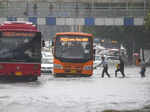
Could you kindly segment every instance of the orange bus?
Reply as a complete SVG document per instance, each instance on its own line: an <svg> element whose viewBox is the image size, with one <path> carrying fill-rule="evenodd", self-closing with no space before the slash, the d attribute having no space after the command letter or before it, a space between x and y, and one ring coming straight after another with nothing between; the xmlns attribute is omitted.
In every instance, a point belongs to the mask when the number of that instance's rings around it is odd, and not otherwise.
<svg viewBox="0 0 150 112"><path fill-rule="evenodd" d="M77 32L64 32L62 33L56 33L56 35L54 39L54 47L53 51L54 59L54 63L53 72L54 76L64 76L68 75L79 76L91 76L93 73L93 62L94 58L93 53L94 55L93 44L93 36L92 34Z"/></svg>

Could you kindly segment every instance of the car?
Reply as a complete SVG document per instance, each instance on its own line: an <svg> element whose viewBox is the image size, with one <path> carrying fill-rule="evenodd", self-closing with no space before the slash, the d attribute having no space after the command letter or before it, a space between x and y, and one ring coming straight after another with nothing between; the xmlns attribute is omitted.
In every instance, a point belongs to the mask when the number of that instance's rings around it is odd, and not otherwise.
<svg viewBox="0 0 150 112"><path fill-rule="evenodd" d="M41 62L42 62L41 67L41 72L44 73L52 73L53 67L53 62L49 59L42 59Z"/></svg>
<svg viewBox="0 0 150 112"><path fill-rule="evenodd" d="M107 55L107 60L119 60L119 55Z"/></svg>
<svg viewBox="0 0 150 112"><path fill-rule="evenodd" d="M109 66L116 66L116 64L120 63L119 58L119 57L112 56L104 55L96 55L95 57L94 64L93 68L94 66L94 68L99 65L102 61L101 57L104 56L106 61L107 61ZM98 66L98 68L99 68L99 67Z"/></svg>
<svg viewBox="0 0 150 112"><path fill-rule="evenodd" d="M117 66L115 65L120 63L119 58L119 56L115 55L107 55L106 57L108 58L106 58L109 65L112 66Z"/></svg>
<svg viewBox="0 0 150 112"><path fill-rule="evenodd" d="M102 60L100 55L96 55L95 58L94 63L94 67L101 63Z"/></svg>
<svg viewBox="0 0 150 112"><path fill-rule="evenodd" d="M43 52L40 54L42 54L42 58L52 58L53 60L53 56L51 52L45 52L41 51Z"/></svg>

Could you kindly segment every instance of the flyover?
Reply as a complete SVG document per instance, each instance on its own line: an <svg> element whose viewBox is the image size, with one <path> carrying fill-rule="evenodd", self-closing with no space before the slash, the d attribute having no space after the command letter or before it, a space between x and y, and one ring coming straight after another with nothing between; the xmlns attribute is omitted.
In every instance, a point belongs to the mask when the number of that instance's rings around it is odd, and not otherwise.
<svg viewBox="0 0 150 112"><path fill-rule="evenodd" d="M143 26L144 24L144 18L148 12L150 8L150 6L149 8L150 2L147 0L0 0L0 23L3 23L5 21L15 21L13 20L22 21L28 21L32 22L37 25L40 30L42 31L44 38L44 39L48 40L48 39L53 37L56 32L69 31L75 30L76 26L81 26L79 27L88 26L121 26Z"/></svg>

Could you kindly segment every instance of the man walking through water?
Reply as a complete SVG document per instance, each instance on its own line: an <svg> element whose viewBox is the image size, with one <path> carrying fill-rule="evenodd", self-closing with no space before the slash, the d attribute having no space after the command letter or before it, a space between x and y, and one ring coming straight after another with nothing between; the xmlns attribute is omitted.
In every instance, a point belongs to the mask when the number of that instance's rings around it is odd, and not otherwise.
<svg viewBox="0 0 150 112"><path fill-rule="evenodd" d="M107 61L106 61L104 56L102 56L102 62L99 64L103 66L102 75L102 79L104 77L104 73L106 73L106 74L109 78L110 76L108 72L108 65Z"/></svg>
<svg viewBox="0 0 150 112"><path fill-rule="evenodd" d="M120 71L121 72L123 79L125 77L124 70L124 62L121 57L119 57L120 65L119 63L115 72L115 77L117 77L117 72Z"/></svg>

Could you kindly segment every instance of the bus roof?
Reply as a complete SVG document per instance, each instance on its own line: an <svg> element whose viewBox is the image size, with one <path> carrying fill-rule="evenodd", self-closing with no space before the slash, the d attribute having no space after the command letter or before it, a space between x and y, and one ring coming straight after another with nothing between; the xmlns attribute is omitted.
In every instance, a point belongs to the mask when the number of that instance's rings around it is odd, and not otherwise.
<svg viewBox="0 0 150 112"><path fill-rule="evenodd" d="M67 35L75 35L88 36L93 37L93 35L88 33L78 32L59 32L61 33L56 33L56 36Z"/></svg>
<svg viewBox="0 0 150 112"><path fill-rule="evenodd" d="M6 21L0 25L0 31L25 31L38 32L38 31L35 25L30 22L22 21Z"/></svg>

